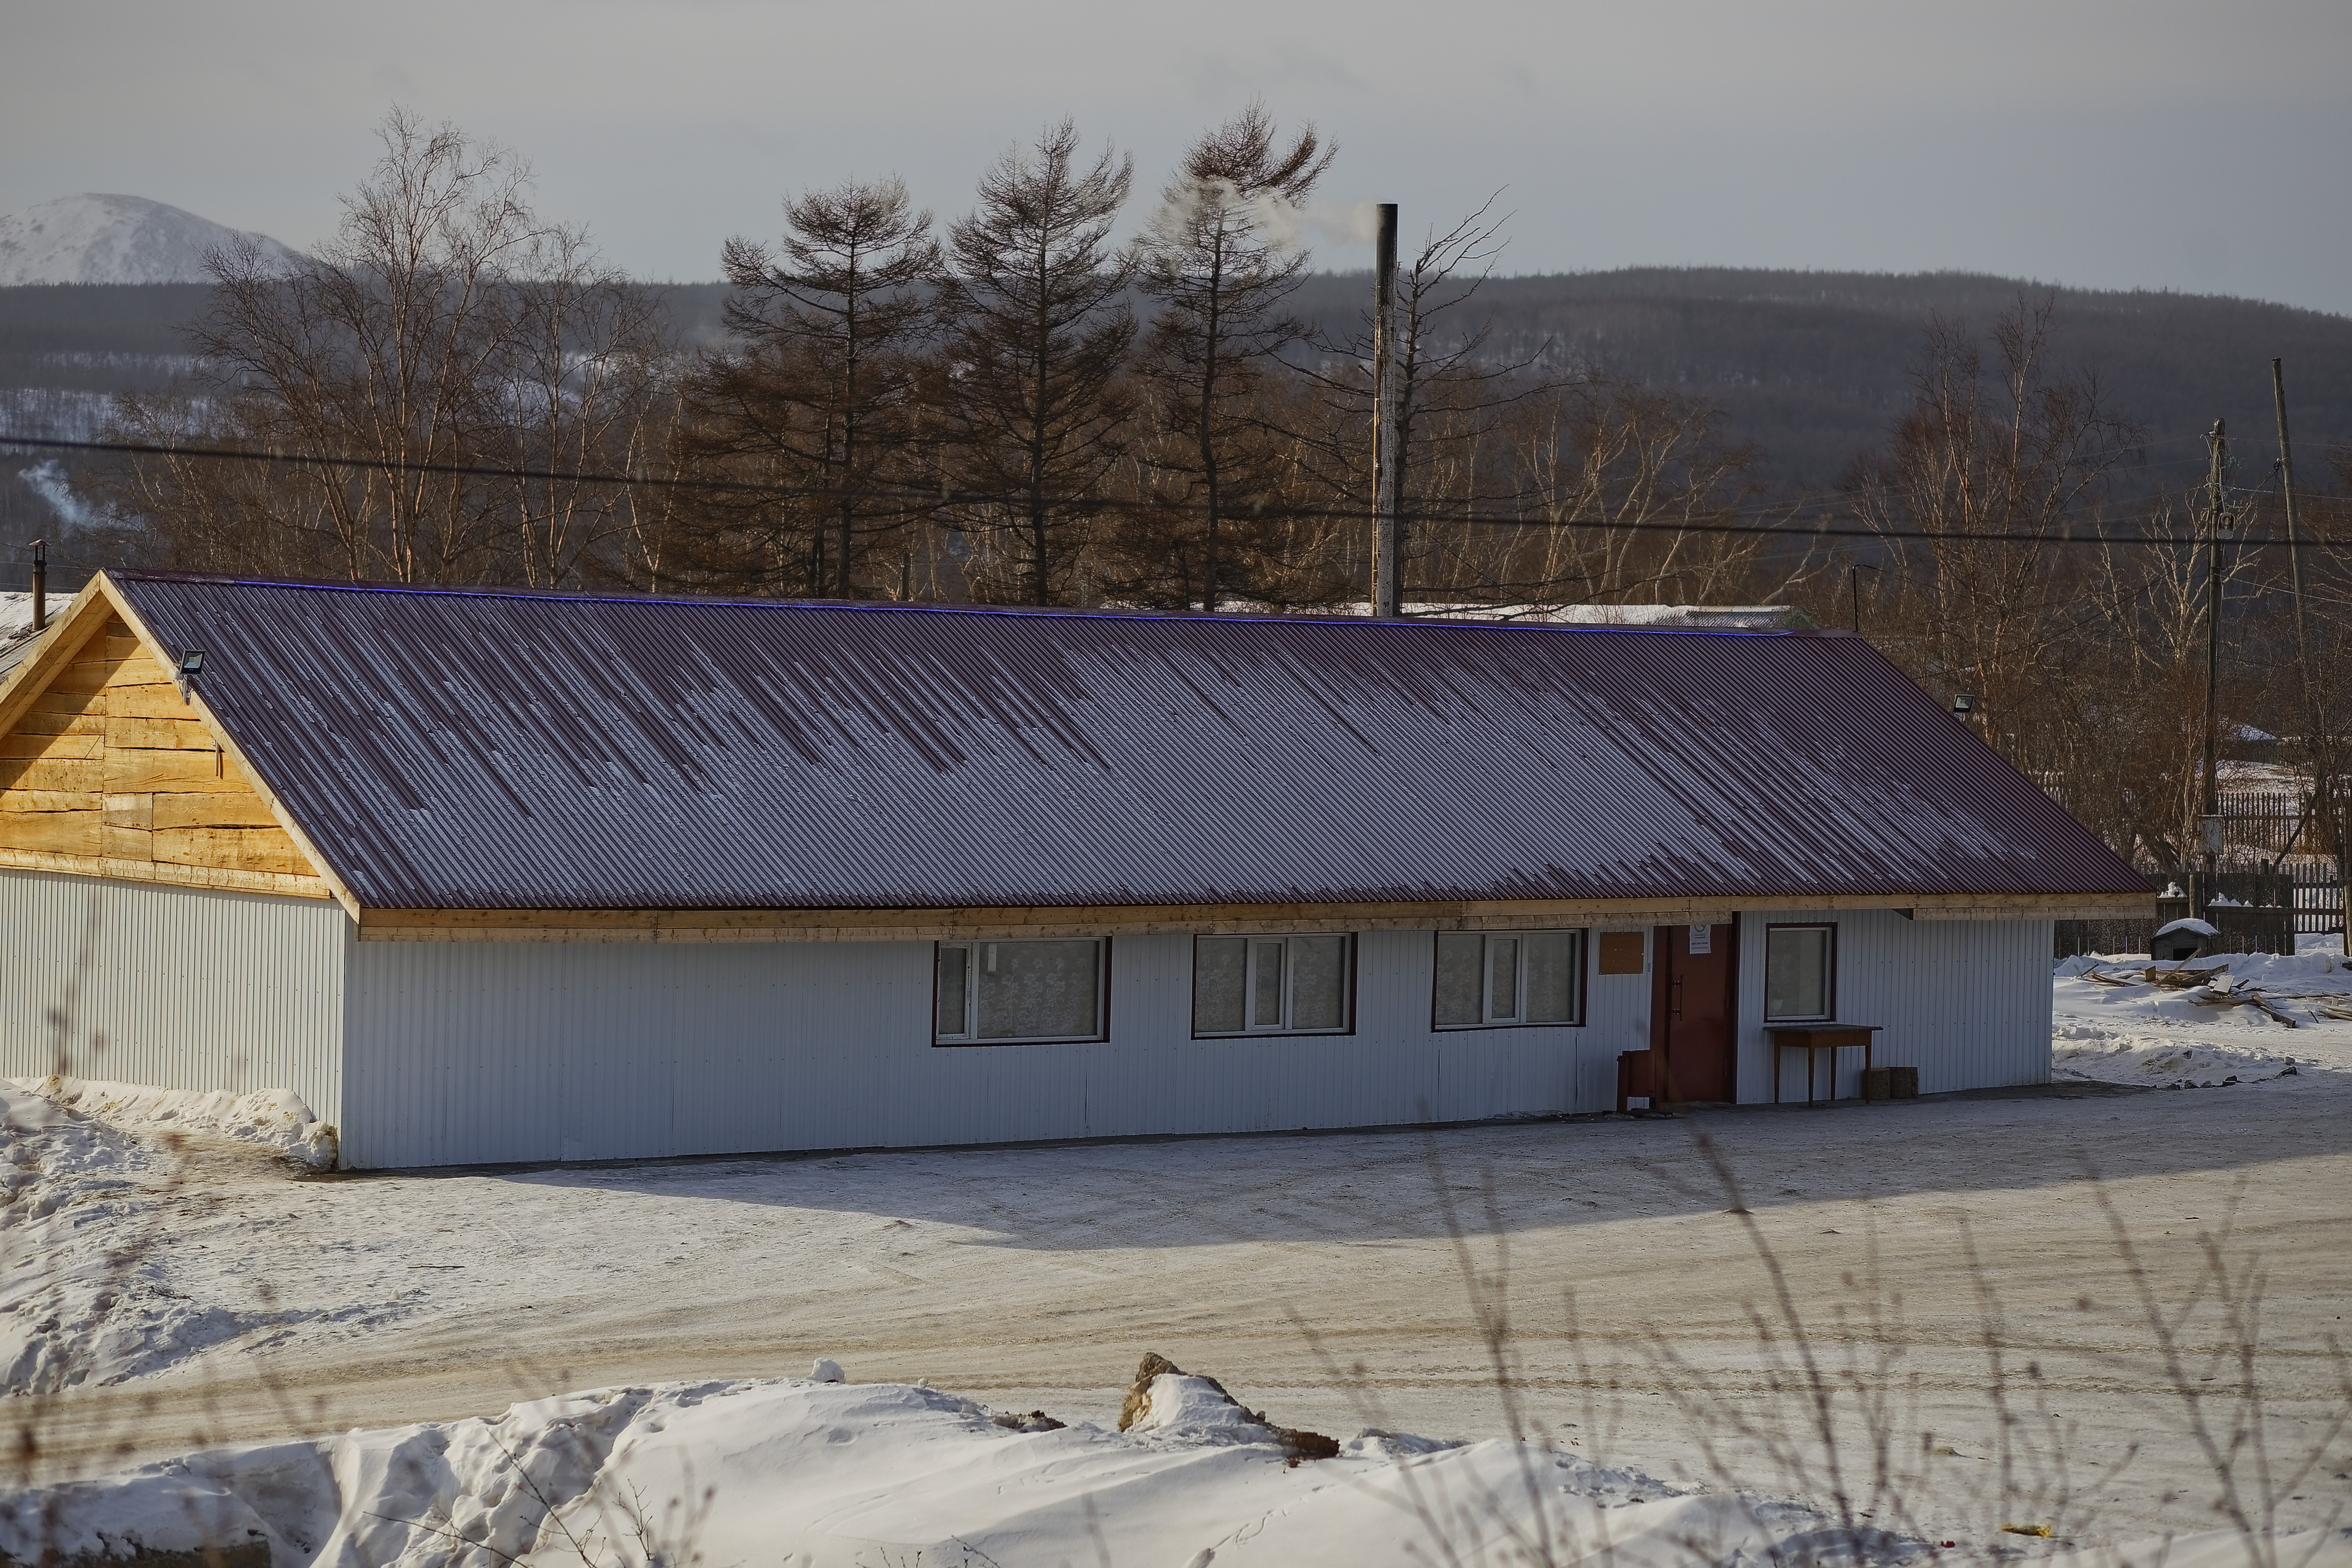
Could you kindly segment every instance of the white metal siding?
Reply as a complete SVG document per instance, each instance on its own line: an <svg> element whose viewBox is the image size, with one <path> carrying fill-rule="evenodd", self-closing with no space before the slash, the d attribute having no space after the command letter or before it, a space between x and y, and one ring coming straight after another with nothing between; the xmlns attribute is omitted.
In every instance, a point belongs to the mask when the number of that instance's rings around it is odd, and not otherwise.
<svg viewBox="0 0 2352 1568"><path fill-rule="evenodd" d="M1916 1066L1921 1093L2047 1082L2051 1058L2053 929L2049 921L1915 922L1892 910L1748 915L1741 919L1738 983L1739 1098L1746 1102L1773 1099L1769 1046L1762 1023L1765 928L1779 923L1819 923L1837 926L1835 1016L1840 1022L1881 1026L1874 1050L1875 1064ZM1804 1100L1804 1054L1792 1051L1781 1066L1783 1099ZM1860 1051L1838 1052L1837 1096L1859 1095ZM1824 1059L1819 1083L1826 1090L1831 1074Z"/></svg>
<svg viewBox="0 0 2352 1568"><path fill-rule="evenodd" d="M341 990L350 923L340 907L321 901L0 869L0 1076L40 1076L62 1068L75 1076L198 1089L291 1089L323 1120L340 1120ZM52 1011L68 1017L62 1041Z"/></svg>
<svg viewBox="0 0 2352 1568"><path fill-rule="evenodd" d="M1615 1053L1646 1043L1647 976L1593 978L1588 1026L1433 1032L1429 1024L1433 940L1429 932L1368 932L1360 939L1357 1031L1349 1036L1191 1039L1189 936L1123 936L1112 946L1109 1040L1101 1044L931 1047L931 944L357 944L352 951L346 1030L350 1110L342 1131L345 1163L363 1166L614 1158L737 1151L943 1144L1134 1134L1336 1127L1607 1109L1613 1099Z"/></svg>

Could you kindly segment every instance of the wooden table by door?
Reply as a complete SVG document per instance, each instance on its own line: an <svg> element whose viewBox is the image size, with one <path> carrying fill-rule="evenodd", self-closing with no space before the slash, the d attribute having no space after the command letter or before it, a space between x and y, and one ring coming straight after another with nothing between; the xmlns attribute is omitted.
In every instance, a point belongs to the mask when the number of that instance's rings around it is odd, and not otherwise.
<svg viewBox="0 0 2352 1568"><path fill-rule="evenodd" d="M1660 926L1654 932L1654 994L1652 1037L1664 1098L1675 1102L1728 1102L1736 1100L1736 1030L1737 928L1735 924Z"/></svg>

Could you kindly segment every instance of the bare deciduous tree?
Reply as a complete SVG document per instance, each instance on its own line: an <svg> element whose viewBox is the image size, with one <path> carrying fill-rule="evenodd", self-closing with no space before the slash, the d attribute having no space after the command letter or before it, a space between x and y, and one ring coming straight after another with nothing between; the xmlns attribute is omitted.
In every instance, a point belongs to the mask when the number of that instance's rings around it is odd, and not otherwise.
<svg viewBox="0 0 2352 1568"><path fill-rule="evenodd" d="M1459 590L1460 550L1439 544L1441 519L1513 510L1524 498L1508 447L1497 439L1507 410L1558 392L1558 384L1533 372L1543 353L1501 360L1489 350L1489 327L1468 313L1505 244L1490 201L1444 232L1430 231L1422 248L1399 271L1394 301L1395 371L1400 553L1411 575L1431 581L1433 567L1449 589ZM1361 331L1346 342L1321 344L1331 359L1310 377L1323 395L1326 417L1307 439L1335 497L1368 510L1373 466L1366 461L1374 428L1373 345L1369 312Z"/></svg>
<svg viewBox="0 0 2352 1568"><path fill-rule="evenodd" d="M1991 364L1975 337L1949 321L1933 324L1913 406L1899 423L1885 458L1858 467L1848 487L1857 511L1885 533L1911 601L1906 634L1925 673L1949 689L1969 689L1997 725L2022 713L2036 669L2068 626L2070 592L2053 546L2102 497L2105 482L2137 450L2138 431L2104 406L2095 375L2052 373L2045 360L2052 303L2021 300L1993 323Z"/></svg>
<svg viewBox="0 0 2352 1568"><path fill-rule="evenodd" d="M508 407L490 422L483 447L518 471L502 509L512 538L507 552L524 584L556 588L576 578L586 560L616 531L636 528L640 497L628 489L564 476L636 467L675 370L665 346L666 328L659 298L597 260L578 231L553 227L541 240L536 265L509 280L516 319L508 361Z"/></svg>
<svg viewBox="0 0 2352 1568"><path fill-rule="evenodd" d="M1590 374L1527 405L1509 424L1519 483L1527 487L1530 511L1544 526L1490 568L1504 574L1497 587L1538 604L1673 602L1707 604L1750 597L1771 538L1764 532L1738 530L1743 507L1754 498L1752 450L1722 439L1719 409L1704 399Z"/></svg>
<svg viewBox="0 0 2352 1568"><path fill-rule="evenodd" d="M419 584L518 580L549 587L565 583L627 507L625 494L610 485L542 477L550 467L574 473L608 468L631 442L658 359L659 321L648 300L595 257L583 234L543 220L529 204L529 168L514 154L395 110L383 124L383 158L349 197L336 237L288 268L242 244L208 258L216 286L213 308L194 334L211 384L201 396L123 405L125 427L292 453L323 460L266 468L171 458L141 464L129 479L164 532L191 534L177 552L235 570L299 570ZM541 478L463 471L483 468L540 470Z"/></svg>

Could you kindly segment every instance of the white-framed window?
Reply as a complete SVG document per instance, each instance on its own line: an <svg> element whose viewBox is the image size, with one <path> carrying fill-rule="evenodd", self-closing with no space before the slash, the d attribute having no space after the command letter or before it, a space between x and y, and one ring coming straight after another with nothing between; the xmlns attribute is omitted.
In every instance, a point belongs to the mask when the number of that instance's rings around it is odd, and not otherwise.
<svg viewBox="0 0 2352 1568"><path fill-rule="evenodd" d="M1193 958L1193 1033L1196 1037L1269 1034L1346 1033L1352 1028L1354 938L1349 933L1267 934L1197 936Z"/></svg>
<svg viewBox="0 0 2352 1568"><path fill-rule="evenodd" d="M949 942L938 943L935 975L935 1045L1090 1041L1106 1038L1108 939L1055 939L1052 940Z"/></svg>
<svg viewBox="0 0 2352 1568"><path fill-rule="evenodd" d="M1435 970L1433 1023L1439 1029L1581 1023L1582 1016L1584 931L1577 930L1502 931L1442 931L1435 933Z"/></svg>
<svg viewBox="0 0 2352 1568"><path fill-rule="evenodd" d="M1767 1021L1824 1021L1835 1017L1835 925L1827 924L1768 925L1765 946L1765 1017Z"/></svg>

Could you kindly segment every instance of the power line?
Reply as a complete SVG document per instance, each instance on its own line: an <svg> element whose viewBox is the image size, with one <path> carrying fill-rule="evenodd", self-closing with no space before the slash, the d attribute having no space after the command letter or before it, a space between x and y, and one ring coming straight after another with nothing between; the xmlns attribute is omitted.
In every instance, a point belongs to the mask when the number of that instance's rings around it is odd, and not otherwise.
<svg viewBox="0 0 2352 1568"><path fill-rule="evenodd" d="M0 435L0 447L338 468L386 470L403 473L754 495L778 500L896 500L920 506L1016 507L1029 504L1029 496L887 483L856 486L787 486L766 481L703 479L247 448ZM1823 539L2042 544L2049 546L2194 546L2195 537L2165 534L1990 530L1927 530L1804 523L1798 515L1808 507L1839 504L1843 497L1814 495L1747 508L1729 508L1718 515L1775 518L1777 522L1696 521L1679 519L1604 521L1400 508L1399 521L1430 524L1632 533L1766 535L1790 542ZM1369 506L1332 507L1282 503L1229 510L1226 516L1360 521L1370 517ZM1055 502L1113 510L1165 512L1187 510L1188 502L1056 496ZM2263 548L2284 541L2242 539L2237 548ZM2341 551L2351 542L2313 541L2314 545Z"/></svg>
<svg viewBox="0 0 2352 1568"><path fill-rule="evenodd" d="M389 468L404 470L465 475L813 496L863 495L875 493L875 485L853 489L782 487L769 482L678 479L598 472L542 470L504 466L279 452L253 448L200 447L131 442L111 442L0 434L0 444L84 451L207 458L317 466ZM1839 495L1814 491L1744 510L1760 515L1806 504L1839 501ZM2079 455L2078 462L2180 443L2160 440L2133 446L2098 448ZM2203 437L2194 438L2201 452L2198 457L2137 464L2137 468L2206 468ZM887 485L880 487L915 496L929 495L927 487ZM958 495L957 500L1003 500L969 493ZM1353 509L1331 509L1329 515L1355 516Z"/></svg>

